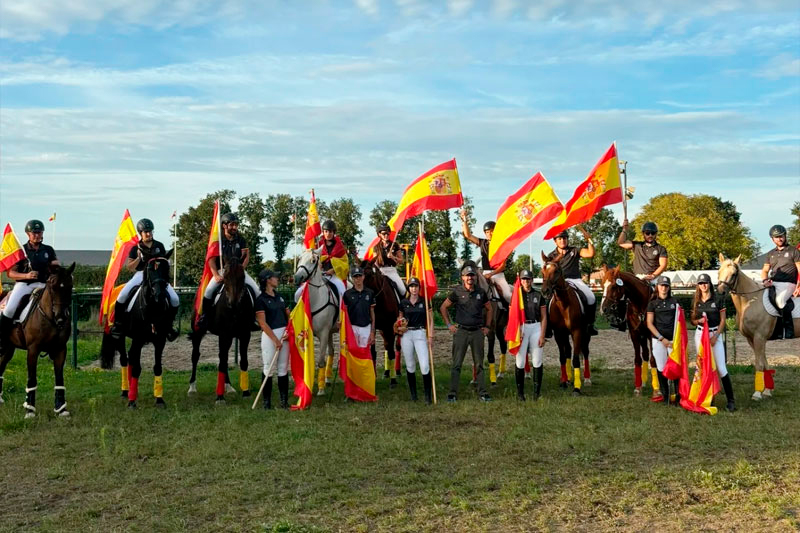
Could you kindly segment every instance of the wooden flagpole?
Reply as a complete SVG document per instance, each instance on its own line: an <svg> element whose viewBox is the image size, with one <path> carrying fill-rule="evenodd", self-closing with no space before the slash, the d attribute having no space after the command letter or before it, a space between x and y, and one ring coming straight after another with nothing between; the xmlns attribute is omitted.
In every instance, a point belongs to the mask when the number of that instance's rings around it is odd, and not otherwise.
<svg viewBox="0 0 800 533"><path fill-rule="evenodd" d="M429 355L429 361L433 398L433 403L437 404L436 384L435 377L433 353L432 343L433 335L431 324L431 315L432 311L429 305L426 278L424 271L425 266L423 261L424 255L419 260L422 267L421 278L421 282L423 286L425 307L426 311L426 332ZM418 239L424 239L424 212L418 227L419 232ZM432 296L430 300L432 303Z"/></svg>

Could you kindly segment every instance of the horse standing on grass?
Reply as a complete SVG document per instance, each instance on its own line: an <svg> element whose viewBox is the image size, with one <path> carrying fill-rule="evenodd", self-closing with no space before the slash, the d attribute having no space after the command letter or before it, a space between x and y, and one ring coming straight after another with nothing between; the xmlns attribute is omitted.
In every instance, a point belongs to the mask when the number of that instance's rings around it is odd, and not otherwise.
<svg viewBox="0 0 800 533"><path fill-rule="evenodd" d="M23 405L26 419L34 417L36 412L35 403L37 384L37 368L39 353L46 352L54 363L55 391L54 411L57 416L66 417L70 415L66 408L65 390L63 372L66 355L66 345L71 333L70 310L73 286L72 273L75 267L75 262L68 269L54 264L50 266L50 274L43 289L30 295L32 302L25 318L21 323L14 323L10 333L10 343L4 352L0 354L0 404L5 403L2 397L3 389L3 375L17 348L27 350L27 364L28 376L26 388L26 399ZM23 299L18 309L23 310L28 306Z"/></svg>
<svg viewBox="0 0 800 533"><path fill-rule="evenodd" d="M376 330L380 331L384 342L384 347L388 356L391 367L396 369L395 365L396 349L396 338L394 327L399 315L399 305L392 283L388 278L381 274L380 270L368 261L363 261L361 266L364 271L364 286L370 288L375 294L376 305L375 312ZM396 374L390 378L390 388L397 387ZM374 364L377 358L375 344L370 347Z"/></svg>
<svg viewBox="0 0 800 533"><path fill-rule="evenodd" d="M218 336L218 371L216 391L216 404L223 404L225 400L224 395L229 384L228 367L228 360L230 348L235 337L239 342L240 387L244 398L250 396L247 353L255 318L254 303L255 296L250 293L245 282L245 269L238 259L234 257L227 261L224 271L222 286L218 300L213 304L213 308L204 311L208 320L207 331ZM195 323L189 335L192 345L192 373L190 379L189 394L196 393L196 372L200 354L200 344L206 332Z"/></svg>
<svg viewBox="0 0 800 533"><path fill-rule="evenodd" d="M608 269L603 267L603 297L600 308L612 327L621 331L628 330L634 350L634 394L638 396L642 391L643 384L647 383L649 375L648 364L655 370L655 360L651 361L650 344L652 336L646 324L646 309L652 293L650 284L629 273L620 271L619 267ZM660 393L659 388L653 387L653 397L658 397Z"/></svg>
<svg viewBox="0 0 800 533"><path fill-rule="evenodd" d="M548 260L542 252L543 263L542 274L543 278L542 293L545 298L550 300L548 307L548 323L552 330L559 349L559 357L561 369L561 387L565 389L570 378L567 374L566 363L570 359L573 369L573 396L581 395L580 356L583 355L585 365L584 380L586 385L591 385L591 378L589 366L589 348L590 336L585 313L581 311L581 303L576 289L567 283L559 264ZM570 347L570 337L573 343Z"/></svg>

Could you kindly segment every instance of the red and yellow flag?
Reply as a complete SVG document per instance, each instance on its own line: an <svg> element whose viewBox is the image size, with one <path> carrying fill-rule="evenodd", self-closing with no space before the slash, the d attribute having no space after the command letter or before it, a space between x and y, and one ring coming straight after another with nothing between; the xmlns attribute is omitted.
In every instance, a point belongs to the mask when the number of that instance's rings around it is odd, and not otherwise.
<svg viewBox="0 0 800 533"><path fill-rule="evenodd" d="M690 411L713 415L717 414L717 408L711 405L714 395L719 392L719 383L716 365L711 346L708 327L704 327L701 336L701 343L698 349L697 366L688 397L681 397L681 406Z"/></svg>
<svg viewBox="0 0 800 533"><path fill-rule="evenodd" d="M378 400L375 392L375 370L369 346L360 347L354 334L344 300L340 304L340 351L339 374L344 383L344 392L346 397L356 401L365 402L373 402Z"/></svg>
<svg viewBox="0 0 800 533"><path fill-rule="evenodd" d="M114 240L102 291L99 316L99 322L107 330L113 322L113 314L116 297L121 289L114 287L121 269L128 257L130 250L140 241L134 226L129 211L126 209Z"/></svg>
<svg viewBox="0 0 800 533"><path fill-rule="evenodd" d="M672 348L668 355L667 361L664 369L663 374L667 379L673 380L682 379L680 386L680 392L682 397L688 396L684 392L684 385L686 388L686 393L688 393L688 368L687 353L688 339L683 308L678 304L676 310L674 329L672 343Z"/></svg>
<svg viewBox="0 0 800 533"><path fill-rule="evenodd" d="M411 272L413 277L417 277L420 281L420 295L427 300L431 300L437 291L438 287L427 243L424 234L420 231L418 235Z"/></svg>
<svg viewBox="0 0 800 533"><path fill-rule="evenodd" d="M583 182L576 189L572 198L568 201L564 210L544 237L545 240L550 239L558 233L571 227L589 220L606 205L622 202L622 190L620 180L618 159L615 142L600 159Z"/></svg>
<svg viewBox="0 0 800 533"><path fill-rule="evenodd" d="M503 264L511 252L525 239L537 229L553 219L563 210L563 206L544 176L540 173L536 173L532 178L513 194L507 198L498 211L494 232L489 247L489 260L492 268L496 268Z"/></svg>
<svg viewBox="0 0 800 533"><path fill-rule="evenodd" d="M306 249L310 249L315 247L316 238L322 233L321 231L320 220L317 209L314 191L312 188L311 193L311 198L307 213L307 218L303 243Z"/></svg>
<svg viewBox="0 0 800 533"><path fill-rule="evenodd" d="M289 342L291 371L295 384L294 395L298 397L296 405L292 406L292 410L300 410L308 408L311 404L315 369L314 344L311 310L308 291L308 283L303 288L300 300L291 313L288 328L287 341Z"/></svg>
<svg viewBox="0 0 800 533"><path fill-rule="evenodd" d="M7 271L17 263L27 257L23 248L16 236L10 224L8 222L3 233L2 243L0 245L0 272Z"/></svg>
<svg viewBox="0 0 800 533"><path fill-rule="evenodd" d="M212 258L219 257L221 252L221 239L220 208L219 201L215 201L213 211L210 231L202 276L197 290L194 305L194 309L195 313L193 323L196 325L198 319L203 311L202 307L204 294L207 287L213 277L209 262Z"/></svg>
<svg viewBox="0 0 800 533"><path fill-rule="evenodd" d="M522 337L522 331L525 320L523 299L521 281L518 275L513 288L508 319L505 334L505 338L507 342L508 350L512 355L517 355L520 348Z"/></svg>
<svg viewBox="0 0 800 533"><path fill-rule="evenodd" d="M333 249L328 253L324 243L321 245L320 262L323 262L329 259L338 278L346 282L349 272L349 262L346 249L343 244L339 236L334 236L335 242Z"/></svg>

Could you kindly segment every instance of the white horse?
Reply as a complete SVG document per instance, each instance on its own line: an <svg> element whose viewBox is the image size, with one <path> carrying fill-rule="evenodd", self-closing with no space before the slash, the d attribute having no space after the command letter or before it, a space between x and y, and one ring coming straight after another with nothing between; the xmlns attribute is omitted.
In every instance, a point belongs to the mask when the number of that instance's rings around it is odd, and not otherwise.
<svg viewBox="0 0 800 533"><path fill-rule="evenodd" d="M315 360L318 371L317 377L318 383L318 395L324 395L326 382L326 356L330 350L332 354L334 323L338 315L339 303L339 296L337 290L329 285L322 273L320 262L320 256L317 250L305 250L298 260L298 268L294 276L295 284L308 283L309 299L314 337L319 341L319 350L315 352ZM332 372L333 357L329 355L328 359L329 372Z"/></svg>

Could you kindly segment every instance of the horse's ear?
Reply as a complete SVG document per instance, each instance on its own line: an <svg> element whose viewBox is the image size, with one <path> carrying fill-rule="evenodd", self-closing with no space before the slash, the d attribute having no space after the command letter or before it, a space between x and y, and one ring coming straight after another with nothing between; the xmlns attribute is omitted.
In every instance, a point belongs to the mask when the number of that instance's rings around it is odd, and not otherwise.
<svg viewBox="0 0 800 533"><path fill-rule="evenodd" d="M615 267L612 270L613 275L618 276L620 272L620 268L619 265Z"/></svg>
<svg viewBox="0 0 800 533"><path fill-rule="evenodd" d="M719 263L722 264L726 259L722 253L720 251L719 256Z"/></svg>
<svg viewBox="0 0 800 533"><path fill-rule="evenodd" d="M735 264L740 264L741 257L741 253L739 256L738 255L734 261Z"/></svg>
<svg viewBox="0 0 800 533"><path fill-rule="evenodd" d="M542 250L541 254L541 258L542 256L543 263L547 263L549 260L546 255L545 255Z"/></svg>
<svg viewBox="0 0 800 533"><path fill-rule="evenodd" d="M67 269L67 273L72 274L76 266L76 264L74 261Z"/></svg>
<svg viewBox="0 0 800 533"><path fill-rule="evenodd" d="M164 257L167 259L170 259L174 252L174 247L173 247L166 253Z"/></svg>

